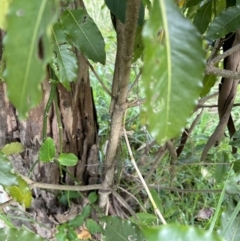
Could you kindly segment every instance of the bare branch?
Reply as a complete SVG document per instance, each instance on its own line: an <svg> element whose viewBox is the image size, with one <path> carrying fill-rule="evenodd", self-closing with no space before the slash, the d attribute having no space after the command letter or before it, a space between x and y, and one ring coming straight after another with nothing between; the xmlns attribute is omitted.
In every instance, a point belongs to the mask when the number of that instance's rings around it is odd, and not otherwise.
<svg viewBox="0 0 240 241"><path fill-rule="evenodd" d="M102 86L104 90L105 90L108 95L112 96L110 91L106 86L95 70L91 63L88 61L87 62L91 70Z"/></svg>

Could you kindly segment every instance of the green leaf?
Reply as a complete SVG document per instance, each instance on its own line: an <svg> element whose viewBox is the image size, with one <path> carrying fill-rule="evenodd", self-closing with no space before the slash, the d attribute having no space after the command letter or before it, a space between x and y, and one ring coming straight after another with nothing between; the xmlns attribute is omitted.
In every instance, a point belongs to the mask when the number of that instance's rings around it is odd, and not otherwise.
<svg viewBox="0 0 240 241"><path fill-rule="evenodd" d="M82 9L76 10L65 10L61 17L61 22L64 29L68 37L72 42L75 46L77 48L81 51L81 53L85 55L90 59L95 62L99 62L105 64L106 57L105 46L104 40L98 28L92 19L87 13L87 12Z"/></svg>
<svg viewBox="0 0 240 241"><path fill-rule="evenodd" d="M230 158L227 152L224 151L218 154L220 155L219 159L219 162L222 164L216 164L215 175L216 184L217 183L219 183L225 180L226 179L225 175L226 175L229 169L228 166Z"/></svg>
<svg viewBox="0 0 240 241"><path fill-rule="evenodd" d="M85 219L81 214L77 216L72 220L70 220L68 224L70 225L68 226L76 227L80 227L82 224L83 226L84 220Z"/></svg>
<svg viewBox="0 0 240 241"><path fill-rule="evenodd" d="M24 206L24 207L29 208L31 204L32 199L32 195L31 191L28 186L26 182L20 177L18 177L18 185L11 186L7 188L7 191L12 197L14 199L21 204L25 205Z"/></svg>
<svg viewBox="0 0 240 241"><path fill-rule="evenodd" d="M8 11L9 5L11 1L12 0L0 0L0 7L1 5L0 10L0 29L5 30L6 30L6 24L7 26L6 17Z"/></svg>
<svg viewBox="0 0 240 241"><path fill-rule="evenodd" d="M103 240L106 241L115 240L113 241L118 241L137 240L145 240L143 235L140 229L134 224L127 220L122 220L121 218L112 216L107 216L109 217L103 217L99 220L105 223L106 223L106 227L102 232L104 236ZM158 238L154 241L159 240Z"/></svg>
<svg viewBox="0 0 240 241"><path fill-rule="evenodd" d="M200 35L193 24L182 15L176 5L172 0L155 1L148 21L144 28L143 35L145 44L143 76L143 83L147 99L145 106L147 110L150 129L152 133L160 143L177 136L185 125L187 120L194 110L197 100L201 91L202 81L205 65L204 63L205 59Z"/></svg>
<svg viewBox="0 0 240 241"><path fill-rule="evenodd" d="M238 6L230 7L228 8L217 16L210 25L208 29L206 34L206 38L210 40L216 40L216 39L225 37L225 35L231 32L234 32L240 28L240 5L236 5Z"/></svg>
<svg viewBox="0 0 240 241"><path fill-rule="evenodd" d="M77 69L78 69L76 56L73 52L71 45L69 44L67 40L64 32L60 24L61 23L56 23L53 28L52 33L53 33L54 45L54 55L51 62L51 66L59 80L64 86L67 90L70 90L70 82L76 81L77 77Z"/></svg>
<svg viewBox="0 0 240 241"><path fill-rule="evenodd" d="M68 166L73 166L77 164L78 160L77 156L73 155L75 154L69 153L63 153L59 155L58 160L61 165Z"/></svg>
<svg viewBox="0 0 240 241"><path fill-rule="evenodd" d="M115 15L117 19L118 19L123 23L125 23L126 7L126 0L105 0L105 2L107 6L113 15ZM141 5L139 15L138 24L139 26L143 25L144 21L144 6L142 2ZM148 4L149 6L149 3Z"/></svg>
<svg viewBox="0 0 240 241"><path fill-rule="evenodd" d="M147 213L138 213L137 212L136 217L132 217L131 216L130 221L138 225L150 225L152 226L154 222L157 222L158 221L158 217L157 219L156 215L151 214Z"/></svg>
<svg viewBox="0 0 240 241"><path fill-rule="evenodd" d="M205 32L208 26L211 21L212 11L212 1L210 1L208 2L199 8L195 15L193 22L200 32L202 35Z"/></svg>
<svg viewBox="0 0 240 241"><path fill-rule="evenodd" d="M39 157L40 161L46 162L50 162L55 157L56 153L56 149L55 144L52 138L47 138L41 146L39 152Z"/></svg>
<svg viewBox="0 0 240 241"><path fill-rule="evenodd" d="M57 0L34 0L30 1L20 0L15 0L10 4L7 19L7 33L4 39L4 53L6 61L6 69L4 73L7 86L9 100L18 110L20 118L26 117L29 110L39 104L41 100L41 92L40 83L46 78L46 68L48 63L51 58L51 52L49 49L50 45L49 41L50 33L49 29L57 17Z"/></svg>
<svg viewBox="0 0 240 241"><path fill-rule="evenodd" d="M97 201L98 197L99 196L95 193L97 192L92 192L88 195L88 199L91 204L95 203Z"/></svg>
<svg viewBox="0 0 240 241"><path fill-rule="evenodd" d="M5 186L3 187L14 185L18 185L17 176L17 175L13 173L13 168L11 163L4 154L0 152L0 185Z"/></svg>
<svg viewBox="0 0 240 241"><path fill-rule="evenodd" d="M171 225L164 225L159 227L153 228L155 227L143 227L141 228L145 236L148 241L164 240L171 241L177 241L175 240L182 241L212 241L223 241L223 239L216 235L213 235L206 231L205 231L189 226L178 225L174 224L169 224Z"/></svg>
<svg viewBox="0 0 240 241"><path fill-rule="evenodd" d="M187 9L188 7L192 7L198 5L203 1L201 0L188 0L186 5Z"/></svg>
<svg viewBox="0 0 240 241"><path fill-rule="evenodd" d="M159 212L163 212L162 200L161 200L159 195L156 191L155 189L150 189L151 194L157 206L157 208L161 211Z"/></svg>
<svg viewBox="0 0 240 241"><path fill-rule="evenodd" d="M91 213L92 209L90 205L86 205L82 210L82 214L81 212L82 215L85 219L89 217Z"/></svg>
<svg viewBox="0 0 240 241"><path fill-rule="evenodd" d="M86 223L86 226L90 233L93 234L97 233L98 232L102 232L102 228L97 222L92 219L88 219Z"/></svg>
<svg viewBox="0 0 240 241"><path fill-rule="evenodd" d="M24 151L23 146L21 143L17 142L13 142L13 143L8 144L3 147L2 150L1 150L3 154L7 155L11 155L20 153Z"/></svg>
<svg viewBox="0 0 240 241"><path fill-rule="evenodd" d="M21 240L42 241L46 241L48 240L44 239L38 235L29 231L25 229L7 228L2 228L4 229L0 229L0 240L5 241Z"/></svg>
<svg viewBox="0 0 240 241"><path fill-rule="evenodd" d="M206 74L203 79L203 88L201 92L200 97L204 97L205 96L209 93L211 89L215 84L217 80L217 76L215 75L208 75Z"/></svg>
<svg viewBox="0 0 240 241"><path fill-rule="evenodd" d="M225 240L238 241L240 240L240 218L239 216L234 218L234 220L231 220L232 213L230 210L226 210L228 211L222 213L221 218L221 226L219 230L218 229L218 234L225 238ZM230 226L228 226L228 225L230 221L232 222ZM226 229L227 225L228 227L226 231Z"/></svg>

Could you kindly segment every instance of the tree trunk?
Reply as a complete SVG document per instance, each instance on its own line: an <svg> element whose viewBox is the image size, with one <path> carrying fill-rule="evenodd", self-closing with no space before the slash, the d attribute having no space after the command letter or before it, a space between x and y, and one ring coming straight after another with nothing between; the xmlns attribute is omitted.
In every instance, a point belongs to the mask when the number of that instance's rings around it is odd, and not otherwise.
<svg viewBox="0 0 240 241"><path fill-rule="evenodd" d="M77 82L71 84L71 91L67 91L60 83L57 87L58 106L53 105L48 113L47 122L47 135L53 138L58 149L58 155L60 151L59 142L60 131L63 137L62 146L62 152L75 154L80 159L75 167L67 168L68 172L61 176L58 166L54 163L43 163L38 160L38 152L42 142L42 134L44 113L44 109L48 100L51 86L46 79L42 85L43 95L42 102L35 108L30 111L29 116L26 120L19 120L17 112L7 99L7 92L5 83L0 83L0 148L6 144L17 141L22 143L24 147L24 152L19 155L15 155L11 158L15 170L23 175L27 176L31 173L30 178L39 182L55 184L70 184L79 183L82 185L93 184L97 182L98 156L98 150L97 121L92 92L90 85L88 65L85 57L78 53L79 69ZM53 224L49 218L50 215L57 215L67 209L60 206L56 197L57 191L49 192L42 190L33 190L34 199L31 210L36 214L37 221L44 224L50 228ZM51 234L46 230L41 229L40 234L50 239ZM60 121L63 128L59 128L56 112L58 107L60 111ZM34 227L40 230L40 227Z"/></svg>

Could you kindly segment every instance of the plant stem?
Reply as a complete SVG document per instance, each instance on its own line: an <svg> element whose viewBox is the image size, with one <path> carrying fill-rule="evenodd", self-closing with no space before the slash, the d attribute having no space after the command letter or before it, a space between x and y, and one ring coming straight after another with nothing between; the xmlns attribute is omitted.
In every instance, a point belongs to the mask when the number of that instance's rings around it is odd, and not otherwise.
<svg viewBox="0 0 240 241"><path fill-rule="evenodd" d="M54 100L54 105L57 119L57 123L59 131L59 143L60 155L62 152L62 128L63 130L62 126L61 117L58 104L58 97L56 94Z"/></svg>
<svg viewBox="0 0 240 241"><path fill-rule="evenodd" d="M43 141L44 142L46 140L47 136L47 124L48 114L51 107L56 94L56 84L51 84L51 89L50 93L46 106L44 110L43 125L42 135Z"/></svg>

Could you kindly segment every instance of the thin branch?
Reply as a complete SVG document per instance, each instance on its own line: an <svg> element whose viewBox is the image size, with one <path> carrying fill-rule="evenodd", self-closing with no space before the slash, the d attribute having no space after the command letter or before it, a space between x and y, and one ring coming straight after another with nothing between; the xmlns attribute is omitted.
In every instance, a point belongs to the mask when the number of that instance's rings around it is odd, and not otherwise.
<svg viewBox="0 0 240 241"><path fill-rule="evenodd" d="M141 76L142 72L141 70L140 70L133 83L130 88L129 87L128 94L129 94L135 86L136 85L137 85Z"/></svg>
<svg viewBox="0 0 240 241"><path fill-rule="evenodd" d="M223 53L219 55L210 61L209 64L214 65L216 64L225 58L229 56L234 53L235 53L240 50L240 44L238 44L236 45Z"/></svg>
<svg viewBox="0 0 240 241"><path fill-rule="evenodd" d="M216 64L222 60L223 59L234 53L235 53L240 50L240 44L238 44L236 45L225 52L219 55L213 59L208 62L206 68L205 73L208 74L212 74L216 75L221 76L228 79L240 79L240 73L236 71L232 71L224 69L221 69L214 66Z"/></svg>
<svg viewBox="0 0 240 241"><path fill-rule="evenodd" d="M125 139L127 146L131 161L136 171L147 194L153 206L155 212L158 216L163 224L167 224L165 220L157 206L147 185L137 165L133 156L133 155L129 142L125 128L123 126L123 131Z"/></svg>
<svg viewBox="0 0 240 241"><path fill-rule="evenodd" d="M223 77L228 79L232 79L239 80L240 78L240 72L232 71L218 68L212 65L207 65L206 68L205 73L210 75L211 74Z"/></svg>
<svg viewBox="0 0 240 241"><path fill-rule="evenodd" d="M46 183L36 182L23 175L19 173L17 174L22 177L26 182L29 185L30 189L37 188L47 189L58 190L76 191L82 191L97 190L102 189L102 185L100 184L89 185L83 186L76 186L66 185L50 184Z"/></svg>
<svg viewBox="0 0 240 241"><path fill-rule="evenodd" d="M212 61L215 57L216 55L217 57L217 54L222 44L221 40L219 39L217 40L216 41L214 45L213 50L214 51L212 51L210 56L207 62L208 62Z"/></svg>
<svg viewBox="0 0 240 241"><path fill-rule="evenodd" d="M97 73L94 68L88 60L87 63L89 66L91 70L102 86L104 90L105 90L108 95L112 97L110 90L108 89L102 80Z"/></svg>

